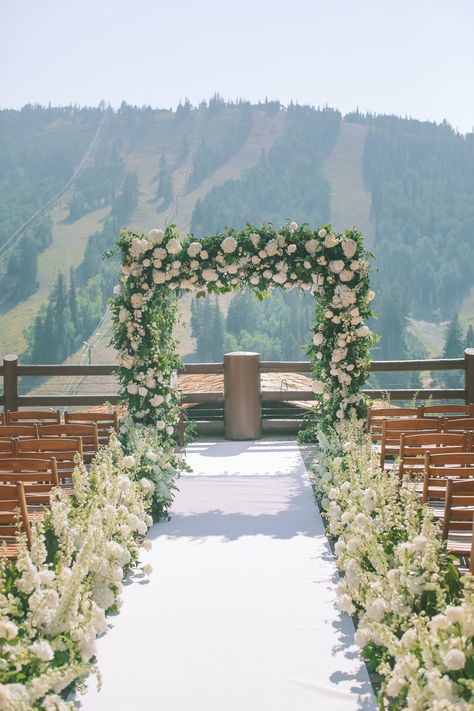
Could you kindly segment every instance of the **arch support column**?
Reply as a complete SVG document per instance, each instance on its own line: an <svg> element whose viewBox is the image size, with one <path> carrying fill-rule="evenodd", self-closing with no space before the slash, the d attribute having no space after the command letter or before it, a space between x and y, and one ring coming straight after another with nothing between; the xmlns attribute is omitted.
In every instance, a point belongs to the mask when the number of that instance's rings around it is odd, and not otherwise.
<svg viewBox="0 0 474 711"><path fill-rule="evenodd" d="M225 438L231 440L251 440L260 438L262 434L262 421L260 379L260 357L258 353L248 352L232 352L224 355L224 395L225 399L224 408Z"/></svg>

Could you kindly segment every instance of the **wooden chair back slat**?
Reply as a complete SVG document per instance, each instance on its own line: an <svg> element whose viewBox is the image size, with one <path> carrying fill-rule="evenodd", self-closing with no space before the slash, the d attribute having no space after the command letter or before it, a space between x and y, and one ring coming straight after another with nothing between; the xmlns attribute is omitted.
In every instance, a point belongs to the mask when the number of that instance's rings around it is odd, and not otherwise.
<svg viewBox="0 0 474 711"><path fill-rule="evenodd" d="M0 439L8 439L13 437L22 438L34 438L38 436L37 425L35 424L22 424L16 425L0 425Z"/></svg>
<svg viewBox="0 0 474 711"><path fill-rule="evenodd" d="M81 424L94 423L97 425L99 444L106 444L109 440L111 429L117 433L118 433L118 415L117 411L110 413L97 411L77 412L65 412L64 415L66 424Z"/></svg>
<svg viewBox="0 0 474 711"><path fill-rule="evenodd" d="M424 456L426 452L435 453L449 453L468 452L471 448L471 434L467 432L457 433L431 432L424 432L416 434L403 432L400 437L400 466L399 470L400 476L410 473L422 473L424 466Z"/></svg>
<svg viewBox="0 0 474 711"><path fill-rule="evenodd" d="M414 433L423 431L428 432L436 432L441 431L442 421L423 419L409 419L403 420L399 419L397 420L384 420L382 426L382 433L380 459L382 468L384 467L386 457L389 456L395 457L400 455L400 442L402 433Z"/></svg>
<svg viewBox="0 0 474 711"><path fill-rule="evenodd" d="M84 424L66 424L55 425L38 425L38 438L65 438L70 437L75 438L80 437L83 448L83 454L91 458L97 454L99 446L98 432L96 423Z"/></svg>
<svg viewBox="0 0 474 711"><path fill-rule="evenodd" d="M61 416L59 411L31 410L21 410L17 411L8 411L5 413L6 425L25 423L55 423L60 424L61 420Z"/></svg>
<svg viewBox="0 0 474 711"><path fill-rule="evenodd" d="M405 419L420 418L420 408L404 408L396 407L388 408L370 408L368 414L368 428L373 442L380 441L382 434L382 424L385 419Z"/></svg>
<svg viewBox="0 0 474 711"><path fill-rule="evenodd" d="M440 404L436 405L427 405L421 406L420 417L433 417L431 416L448 418L453 417L474 417L474 405L470 404L465 405L463 404Z"/></svg>
<svg viewBox="0 0 474 711"><path fill-rule="evenodd" d="M442 537L446 541L452 532L457 533L464 532L472 534L473 526L474 504L474 479L466 480L451 480L447 480L445 503Z"/></svg>
<svg viewBox="0 0 474 711"><path fill-rule="evenodd" d="M4 440L0 440L0 460L7 457L12 457L14 453L14 441L11 439L6 439Z"/></svg>
<svg viewBox="0 0 474 711"><path fill-rule="evenodd" d="M474 417L459 417L455 418L448 418L443 420L443 431L447 432L454 431L474 431Z"/></svg>
<svg viewBox="0 0 474 711"><path fill-rule="evenodd" d="M10 543L9 539L16 536L18 532L18 516L17 511L20 510L20 525L25 533L27 538L28 547L31 547L31 529L27 507L24 487L22 482L18 482L17 484L9 486L4 484L7 497L0 500L0 556L5 553L1 544L2 540L6 542Z"/></svg>
<svg viewBox="0 0 474 711"><path fill-rule="evenodd" d="M431 499L437 499L444 498L444 492L447 486L448 480L465 479L470 479L474 478L474 453L434 454L426 451L425 457L422 500L426 503Z"/></svg>
<svg viewBox="0 0 474 711"><path fill-rule="evenodd" d="M32 486L36 484L43 486L48 486L48 492L53 487L60 486L57 464L55 459L47 460L20 458L14 458L0 460L0 483L15 483L18 481L23 481L27 485L28 493L33 491Z"/></svg>

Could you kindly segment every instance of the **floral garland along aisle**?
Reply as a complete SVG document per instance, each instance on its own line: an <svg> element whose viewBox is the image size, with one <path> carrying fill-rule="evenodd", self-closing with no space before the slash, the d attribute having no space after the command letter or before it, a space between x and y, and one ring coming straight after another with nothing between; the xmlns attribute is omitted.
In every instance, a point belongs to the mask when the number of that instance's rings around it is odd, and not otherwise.
<svg viewBox="0 0 474 711"><path fill-rule="evenodd" d="M312 342L307 350L313 365L313 388L317 398L318 419L308 423L305 438L314 440L318 429L328 430L335 421L354 415L365 418L367 403L361 391L367 377L371 348L376 338L364 321L371 315L370 302L374 296L369 284L369 253L364 249L361 235L355 230L335 235L327 225L316 232L293 222L278 231L266 224L258 228L248 224L240 233L233 230L196 240L191 236L181 241L174 227L152 230L147 236L124 230L118 243L122 261L122 275L113 300L114 335L113 343L119 354L119 371L122 397L135 421L156 426L165 439L175 435L179 412L179 396L172 384L173 373L180 365L173 334L178 312L178 295L184 292L220 294L239 289L249 289L261 297L277 286L284 289L299 288L310 291L317 300Z"/></svg>
<svg viewBox="0 0 474 711"><path fill-rule="evenodd" d="M358 622L356 638L370 671L378 673L380 680L379 704L381 708L406 709L413 711L466 711L474 709L474 577L469 575L460 576L444 544L440 541L438 528L429 509L421 504L411 485L400 480L396 472L381 471L378 454L373 449L370 437L356 421L343 421L329 435L319 434L319 457L313 468L315 492L327 524L329 534L334 540L338 566L343 576L337 587L339 608L356 617Z"/></svg>
<svg viewBox="0 0 474 711"><path fill-rule="evenodd" d="M118 612L123 578L138 567L139 574L150 575L151 566L139 564L139 548L149 549L150 545L145 536L148 528L154 521L166 515L172 501L176 478L185 465L170 447L164 448L152 428L134 425L129 417L122 421L120 440L113 435L109 445L101 448L88 470L82 463L77 465L73 473L74 496L68 496L60 489L53 490L51 509L46 511L44 518L33 526L31 551L27 549L25 537L20 537L20 552L16 561L0 560L0 711L60 711L76 708L75 702L66 700L75 689L81 690L81 680L95 669L95 638L107 629L106 614Z"/></svg>

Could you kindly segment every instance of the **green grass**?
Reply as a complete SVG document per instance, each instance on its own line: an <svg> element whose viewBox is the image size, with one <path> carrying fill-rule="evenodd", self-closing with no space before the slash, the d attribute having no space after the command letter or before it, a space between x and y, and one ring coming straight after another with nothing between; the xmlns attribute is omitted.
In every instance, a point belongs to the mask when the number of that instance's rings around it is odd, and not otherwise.
<svg viewBox="0 0 474 711"><path fill-rule="evenodd" d="M68 213L67 204L68 194L61 199L61 206L56 207L52 212L53 224L53 239L51 244L39 257L38 271L39 287L37 291L28 298L11 309L1 316L0 349L1 353L20 352L25 348L24 330L32 324L42 304L46 302L51 288L60 269L68 275L70 267L77 267L82 261L87 244L88 237L96 231L101 229L103 220L110 209L105 208L89 213L73 223L67 224L62 222Z"/></svg>
<svg viewBox="0 0 474 711"><path fill-rule="evenodd" d="M366 238L368 246L372 244L373 234L373 228L370 217L371 201L371 194L365 189L362 171L362 162L365 140L369 128L363 125L343 122L336 145L324 164L324 173L331 186L331 223L334 229L341 232L356 226Z"/></svg>

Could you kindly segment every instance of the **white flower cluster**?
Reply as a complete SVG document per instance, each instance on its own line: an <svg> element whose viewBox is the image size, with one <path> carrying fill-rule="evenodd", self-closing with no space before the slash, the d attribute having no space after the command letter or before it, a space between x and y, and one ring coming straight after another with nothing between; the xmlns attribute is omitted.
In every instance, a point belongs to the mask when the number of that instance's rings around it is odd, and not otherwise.
<svg viewBox="0 0 474 711"><path fill-rule="evenodd" d="M176 395L168 389L170 370L169 363L176 360L172 330L176 313L176 300L170 300L171 294L184 291L221 293L242 287L264 292L279 287L288 290L295 287L310 291L325 308L318 312L311 353L316 369L315 393L320 396L329 418L336 414L341 419L361 410L363 401L360 391L365 374L368 354L373 338L364 320L371 314L369 304L374 294L368 290L368 261L357 232L348 232L343 236L322 228L318 231L307 230L293 222L278 232L265 226L257 229L249 227L239 234L216 235L197 241L191 237L182 241L174 229L153 230L146 236L124 231L119 242L123 261L121 281L117 288L114 303L115 327L115 345L121 356L119 376L124 386L124 395L134 418L162 422L170 429L177 423ZM161 313L157 320L157 307ZM157 327L158 320L164 328Z"/></svg>
<svg viewBox="0 0 474 711"><path fill-rule="evenodd" d="M73 703L64 701L60 693L75 680L93 669L96 637L107 629L106 611L119 608L123 577L130 568L137 565L140 546L149 547L143 538L153 521L150 512L159 513L165 511L171 503L174 481L182 467L170 452L164 452L157 446L155 434L142 428L138 434L129 421L126 426L130 442L141 445L131 454L125 456L118 440L112 437L110 445L101 449L88 471L79 464L73 474L75 495L73 500L58 489L45 519L33 526L31 551L22 539L18 561L0 564L0 709L7 711L59 710L74 708ZM22 684L16 681L24 668L28 676ZM150 566L141 566L144 574L151 572Z"/></svg>
<svg viewBox="0 0 474 711"><path fill-rule="evenodd" d="M320 436L321 455L314 469L316 492L327 519L330 535L337 539L334 550L343 576L337 587L339 606L344 611L358 616L357 642L385 680L381 688L388 704L395 702L397 708L420 709L474 709L474 580L469 575L464 578L464 597L458 576L444 550L429 511L421 506L411 487L399 481L398 476L380 470L378 455L373 451L369 437L363 434L360 424L353 421L339 424L332 436Z"/></svg>

